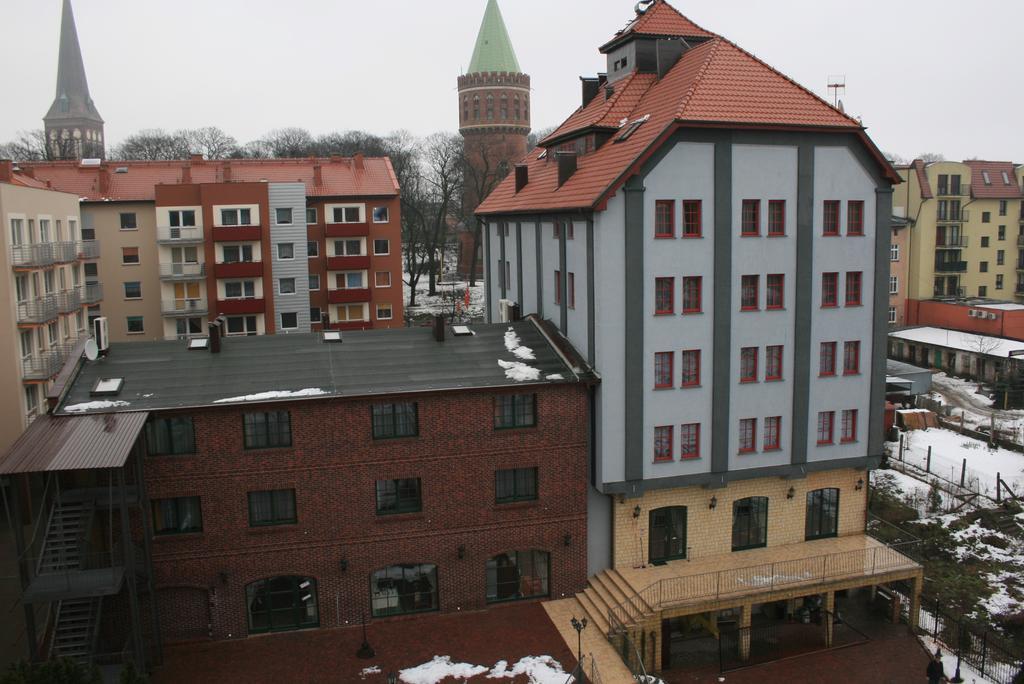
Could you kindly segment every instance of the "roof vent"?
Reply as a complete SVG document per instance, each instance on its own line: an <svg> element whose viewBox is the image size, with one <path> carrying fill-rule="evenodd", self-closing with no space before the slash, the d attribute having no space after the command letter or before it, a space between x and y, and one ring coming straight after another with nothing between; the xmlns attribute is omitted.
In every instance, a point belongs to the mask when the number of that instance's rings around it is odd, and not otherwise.
<svg viewBox="0 0 1024 684"><path fill-rule="evenodd" d="M335 330L328 330L323 332L323 342L326 343L338 344L342 343L342 332Z"/></svg>
<svg viewBox="0 0 1024 684"><path fill-rule="evenodd" d="M80 165L84 167L99 167L103 161L98 158L85 158L80 161Z"/></svg>
<svg viewBox="0 0 1024 684"><path fill-rule="evenodd" d="M115 173L118 174L124 174L128 173L129 168L126 166L115 167Z"/></svg>
<svg viewBox="0 0 1024 684"><path fill-rule="evenodd" d="M208 349L210 344L210 337L202 337L200 338L192 338L188 340L187 346L187 350L192 351L204 351Z"/></svg>
<svg viewBox="0 0 1024 684"><path fill-rule="evenodd" d="M99 378L90 392L90 396L115 396L120 393L124 383L123 378Z"/></svg>
<svg viewBox="0 0 1024 684"><path fill-rule="evenodd" d="M515 192L519 193L528 183L529 170L527 164L517 164L515 167Z"/></svg>
<svg viewBox="0 0 1024 684"><path fill-rule="evenodd" d="M462 336L472 336L476 334L467 326L461 325L454 325L451 329L453 335L457 337Z"/></svg>

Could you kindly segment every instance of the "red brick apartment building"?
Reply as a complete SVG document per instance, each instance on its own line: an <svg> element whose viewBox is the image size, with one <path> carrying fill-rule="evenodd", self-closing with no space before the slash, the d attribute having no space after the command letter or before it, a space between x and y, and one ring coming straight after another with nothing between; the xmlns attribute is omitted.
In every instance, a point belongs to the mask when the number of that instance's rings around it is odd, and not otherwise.
<svg viewBox="0 0 1024 684"><path fill-rule="evenodd" d="M148 162L55 162L22 164L22 171L53 188L76 194L81 198L83 230L87 236L108 236L103 260L88 276L109 284L110 296L92 314L108 317L112 341L175 339L204 334L208 321L224 315L227 336L319 331L325 315L334 329L349 330L403 326L400 199L397 179L388 158L342 157L278 160L205 160L198 155L186 161Z"/></svg>
<svg viewBox="0 0 1024 684"><path fill-rule="evenodd" d="M506 601L571 595L586 585L586 496L590 395L597 378L552 325L532 317L515 323L443 330L417 328L339 333L114 344L98 361L74 360L51 395L53 411L38 419L0 462L0 476L8 479L25 588L23 597L32 652L85 656L128 651L138 664L159 662L161 642L195 639L223 639L291 629L340 627L413 613L474 610ZM521 345L533 351L526 361L509 350Z"/></svg>

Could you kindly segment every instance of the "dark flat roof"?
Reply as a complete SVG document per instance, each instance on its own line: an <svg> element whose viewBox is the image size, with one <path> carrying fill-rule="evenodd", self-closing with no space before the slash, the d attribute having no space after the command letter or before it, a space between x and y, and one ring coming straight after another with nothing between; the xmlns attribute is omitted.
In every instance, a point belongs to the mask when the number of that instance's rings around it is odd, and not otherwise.
<svg viewBox="0 0 1024 684"><path fill-rule="evenodd" d="M21 436L0 459L0 475L32 472L116 468L124 465L148 417L147 412L129 412L129 413L67 417L44 415L35 419Z"/></svg>
<svg viewBox="0 0 1024 684"><path fill-rule="evenodd" d="M474 335L456 337L448 327L445 342L436 342L429 327L343 332L343 343L325 343L320 334L282 334L253 337L229 337L223 341L221 352L189 351L183 341L137 342L112 344L108 355L92 362L83 360L81 369L56 413L63 415L164 410L341 397L353 397L478 388L496 388L593 381L593 373L549 323L531 318L508 324L471 324ZM94 396L90 393L100 378L123 378L124 384L117 396ZM510 328L536 359L521 359L506 348L505 335ZM498 362L525 364L527 380L513 379Z"/></svg>

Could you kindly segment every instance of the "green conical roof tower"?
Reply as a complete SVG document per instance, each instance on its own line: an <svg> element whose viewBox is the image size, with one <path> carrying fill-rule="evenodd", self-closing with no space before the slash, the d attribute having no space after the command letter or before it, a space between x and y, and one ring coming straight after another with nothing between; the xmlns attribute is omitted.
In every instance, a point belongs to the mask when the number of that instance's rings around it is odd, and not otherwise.
<svg viewBox="0 0 1024 684"><path fill-rule="evenodd" d="M467 73L487 73L491 72L512 73L522 73L517 59L504 21L496 0L488 0L483 19Z"/></svg>

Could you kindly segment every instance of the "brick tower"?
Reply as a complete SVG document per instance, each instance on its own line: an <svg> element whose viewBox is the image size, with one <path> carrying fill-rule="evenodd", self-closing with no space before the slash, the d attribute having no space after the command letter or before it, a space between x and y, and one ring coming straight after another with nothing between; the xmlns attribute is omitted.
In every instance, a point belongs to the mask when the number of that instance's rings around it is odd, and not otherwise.
<svg viewBox="0 0 1024 684"><path fill-rule="evenodd" d="M471 217L475 208L508 172L513 164L527 154L530 129L530 77L521 70L499 7L496 0L488 0L468 70L458 78L460 131L464 138L469 165L466 176L464 202L464 214ZM475 241L478 250L480 241L469 228L458 233L462 245L459 268L461 273L482 272L482 259L476 258L474 269L471 264Z"/></svg>

